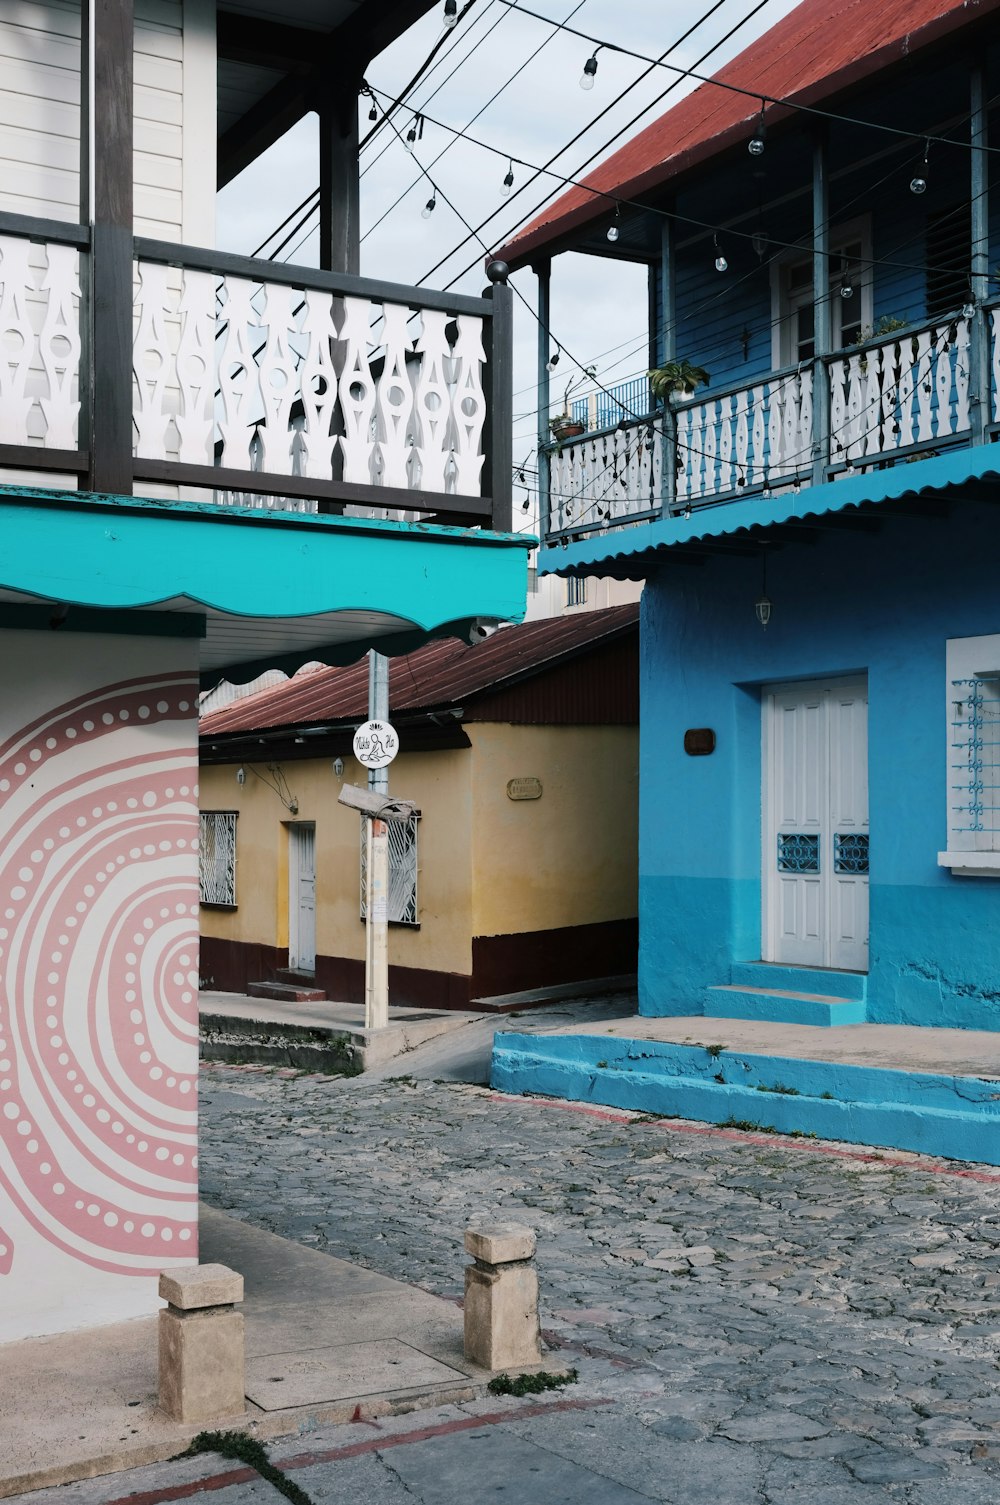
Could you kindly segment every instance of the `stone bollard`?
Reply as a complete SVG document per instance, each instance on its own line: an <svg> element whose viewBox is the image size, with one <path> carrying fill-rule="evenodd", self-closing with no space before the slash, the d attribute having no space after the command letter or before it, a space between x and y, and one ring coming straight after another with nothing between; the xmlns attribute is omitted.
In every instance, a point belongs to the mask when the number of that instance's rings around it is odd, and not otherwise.
<svg viewBox="0 0 1000 1505"><path fill-rule="evenodd" d="M537 1238L531 1229L512 1223L495 1222L470 1225L465 1232L465 1249L475 1260L465 1271L464 1330L464 1350L466 1359L490 1371L536 1364L541 1359L537 1275L533 1262Z"/></svg>
<svg viewBox="0 0 1000 1505"><path fill-rule="evenodd" d="M159 1315L159 1406L175 1421L196 1423L245 1415L244 1342L244 1317L233 1305L243 1300L243 1276L220 1264L208 1264L174 1268L159 1275L159 1295L170 1304Z"/></svg>

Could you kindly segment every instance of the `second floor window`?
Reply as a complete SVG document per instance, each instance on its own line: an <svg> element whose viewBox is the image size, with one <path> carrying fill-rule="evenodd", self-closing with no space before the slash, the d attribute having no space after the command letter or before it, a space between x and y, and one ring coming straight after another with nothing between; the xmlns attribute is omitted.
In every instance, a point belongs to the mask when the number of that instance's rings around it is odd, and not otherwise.
<svg viewBox="0 0 1000 1505"><path fill-rule="evenodd" d="M865 236L859 232L831 237L829 267L831 350L845 349L863 339L866 325L871 325L870 271ZM811 254L778 264L773 285L774 348L773 356L776 367L812 362L815 355L815 321Z"/></svg>

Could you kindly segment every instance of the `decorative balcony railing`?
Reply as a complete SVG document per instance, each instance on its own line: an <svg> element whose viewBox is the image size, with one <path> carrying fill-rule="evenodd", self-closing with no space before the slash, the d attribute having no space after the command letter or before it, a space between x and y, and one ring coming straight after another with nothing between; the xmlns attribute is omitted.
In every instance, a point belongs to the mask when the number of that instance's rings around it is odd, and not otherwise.
<svg viewBox="0 0 1000 1505"><path fill-rule="evenodd" d="M131 403L120 429L133 440L122 469L137 484L173 487L215 503L371 514L375 510L466 525L509 527L510 465L510 292L502 285L483 298L443 294L144 240L134 241L131 286L120 309L93 308L88 292L97 246L86 229L0 215L0 471L63 473L85 486L103 430L101 402L121 400L112 383L101 383L99 342L92 338L94 319L131 321ZM82 353L93 350L93 377Z"/></svg>
<svg viewBox="0 0 1000 1505"><path fill-rule="evenodd" d="M600 528L623 526L678 511L800 485L820 471L825 479L848 471L880 467L971 439L970 394L970 318L963 316L901 331L825 358L821 372L827 393L817 414L814 390L815 367L807 365L774 372L763 381L677 402L669 408L562 442L549 450L549 538L581 536ZM987 426L1000 425L1000 307L986 311L990 374Z"/></svg>

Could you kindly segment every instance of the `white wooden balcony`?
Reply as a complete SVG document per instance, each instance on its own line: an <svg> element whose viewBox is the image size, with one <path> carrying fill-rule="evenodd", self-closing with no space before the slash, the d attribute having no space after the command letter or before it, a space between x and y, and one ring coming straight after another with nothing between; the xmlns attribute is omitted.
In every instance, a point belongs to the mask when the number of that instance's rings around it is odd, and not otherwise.
<svg viewBox="0 0 1000 1505"><path fill-rule="evenodd" d="M549 495L547 542L575 538L691 509L804 486L816 480L907 462L973 441L970 408L970 317L963 313L947 321L908 328L824 358L822 362L774 371L766 379L685 400L548 447ZM1000 307L987 309L984 320L991 376L985 432L989 441L1000 427Z"/></svg>
<svg viewBox="0 0 1000 1505"><path fill-rule="evenodd" d="M133 240L132 282L117 307L96 306L89 294L98 248L89 228L1 215L0 225L0 483L88 488L95 448L104 442L106 410L127 403L118 432L131 436L131 452L117 468L141 493L198 499L220 505L403 516L504 530L509 527L510 461L510 293L501 283L484 298L439 293L142 239ZM131 393L94 357L101 321L128 321L131 309Z"/></svg>

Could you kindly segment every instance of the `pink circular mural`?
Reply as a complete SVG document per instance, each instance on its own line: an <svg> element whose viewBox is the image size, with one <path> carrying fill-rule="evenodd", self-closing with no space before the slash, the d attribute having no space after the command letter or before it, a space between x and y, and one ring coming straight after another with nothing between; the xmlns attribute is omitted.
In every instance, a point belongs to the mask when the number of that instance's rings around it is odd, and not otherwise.
<svg viewBox="0 0 1000 1505"><path fill-rule="evenodd" d="M111 685L62 705L9 738L0 748L0 1184L38 1236L96 1269L147 1276L185 1252L195 1258L198 931L198 821L194 722L197 688L189 675L165 675ZM0 1229L0 1274L9 1273L16 1254L11 1237Z"/></svg>

